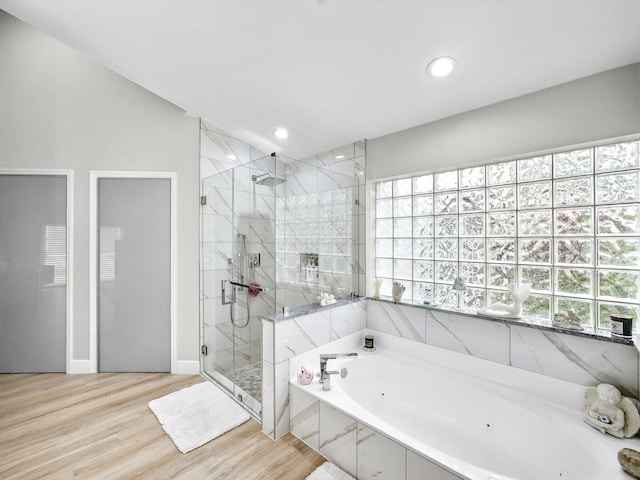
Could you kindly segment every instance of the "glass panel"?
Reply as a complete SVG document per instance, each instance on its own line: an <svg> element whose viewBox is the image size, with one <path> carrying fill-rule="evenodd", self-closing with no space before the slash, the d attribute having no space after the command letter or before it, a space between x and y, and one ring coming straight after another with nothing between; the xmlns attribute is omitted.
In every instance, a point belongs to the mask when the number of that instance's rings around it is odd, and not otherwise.
<svg viewBox="0 0 640 480"><path fill-rule="evenodd" d="M622 206L598 207L597 211L598 225L598 234L608 235L633 234L640 234L640 206L636 205L620 205Z"/></svg>
<svg viewBox="0 0 640 480"><path fill-rule="evenodd" d="M434 283L413 282L413 300L416 301L422 302L426 300L433 302L434 296Z"/></svg>
<svg viewBox="0 0 640 480"><path fill-rule="evenodd" d="M465 237L468 236L484 236L485 231L484 226L485 217L483 213L480 215L464 215L460 217L461 225L461 235Z"/></svg>
<svg viewBox="0 0 640 480"><path fill-rule="evenodd" d="M393 205L391 199L376 200L376 217L380 218L393 217Z"/></svg>
<svg viewBox="0 0 640 480"><path fill-rule="evenodd" d="M412 197L401 197L399 198L393 198L393 215L396 217L403 217L412 215Z"/></svg>
<svg viewBox="0 0 640 480"><path fill-rule="evenodd" d="M548 155L526 159L518 160L518 180L521 182L550 179L552 174L552 163L550 154Z"/></svg>
<svg viewBox="0 0 640 480"><path fill-rule="evenodd" d="M388 181L384 182L376 183L376 198L379 199L387 198L391 197L393 192L392 185L392 181Z"/></svg>
<svg viewBox="0 0 640 480"><path fill-rule="evenodd" d="M411 216L406 218L398 218L394 219L394 237L412 237L412 220Z"/></svg>
<svg viewBox="0 0 640 480"><path fill-rule="evenodd" d="M549 320L551 317L551 296L531 294L523 304L523 315L530 317Z"/></svg>
<svg viewBox="0 0 640 480"><path fill-rule="evenodd" d="M547 207L551 206L551 182L537 182L539 183L521 184L518 188L518 204L520 209L531 208Z"/></svg>
<svg viewBox="0 0 640 480"><path fill-rule="evenodd" d="M591 177L583 177L581 178L564 180L555 182L555 206L588 205L593 203L592 186L592 182Z"/></svg>
<svg viewBox="0 0 640 480"><path fill-rule="evenodd" d="M417 216L426 215L433 215L433 195L422 195L420 196L415 196L413 200L413 215Z"/></svg>
<svg viewBox="0 0 640 480"><path fill-rule="evenodd" d="M488 235L492 236L515 236L515 229L516 215L514 211L509 213L491 213L488 215L489 229Z"/></svg>
<svg viewBox="0 0 640 480"><path fill-rule="evenodd" d="M457 193L448 193L444 194L436 194L436 214L454 214L458 212L457 203Z"/></svg>
<svg viewBox="0 0 640 480"><path fill-rule="evenodd" d="M629 299L638 300L639 280L640 275L636 272L607 270L598 270L598 296L622 299Z"/></svg>
<svg viewBox="0 0 640 480"><path fill-rule="evenodd" d="M515 262L515 239L511 238L492 238L487 240L488 244L488 260L499 262Z"/></svg>
<svg viewBox="0 0 640 480"><path fill-rule="evenodd" d="M520 266L520 283L524 284L527 283L531 285L532 290L546 292L551 292L551 268L547 267L529 266Z"/></svg>
<svg viewBox="0 0 640 480"><path fill-rule="evenodd" d="M393 239L376 239L376 257L393 257Z"/></svg>
<svg viewBox="0 0 640 480"><path fill-rule="evenodd" d="M415 260L413 267L413 279L423 281L433 281L434 269L434 263L431 261L419 260Z"/></svg>
<svg viewBox="0 0 640 480"><path fill-rule="evenodd" d="M554 154L554 177L561 177L583 175L592 173L592 148L563 153Z"/></svg>
<svg viewBox="0 0 640 480"><path fill-rule="evenodd" d="M413 236L418 237L433 236L433 217L415 217L414 219Z"/></svg>
<svg viewBox="0 0 640 480"><path fill-rule="evenodd" d="M506 187L488 188L488 210L503 210L516 209L515 201L516 197L515 192L515 186L508 186Z"/></svg>
<svg viewBox="0 0 640 480"><path fill-rule="evenodd" d="M457 259L458 255L457 249L458 245L458 241L454 238L455 239L436 239L436 259Z"/></svg>
<svg viewBox="0 0 640 480"><path fill-rule="evenodd" d="M591 208L586 208L582 209L576 209L556 210L556 220L555 224L556 234L561 235L586 235L591 234L593 229L592 210Z"/></svg>
<svg viewBox="0 0 640 480"><path fill-rule="evenodd" d="M611 267L640 267L640 239L635 238L631 239L602 238L597 240L598 244L598 266Z"/></svg>
<svg viewBox="0 0 640 480"><path fill-rule="evenodd" d="M458 275L457 263L451 262L436 262L435 266L436 268L436 281L441 282L452 283Z"/></svg>
<svg viewBox="0 0 640 480"><path fill-rule="evenodd" d="M426 239L418 238L414 240L413 258L419 258L432 259L434 255L434 248L432 239Z"/></svg>
<svg viewBox="0 0 640 480"><path fill-rule="evenodd" d="M460 192L460 206L462 212L479 212L485 210L485 190L472 190L468 191Z"/></svg>
<svg viewBox="0 0 640 480"><path fill-rule="evenodd" d="M445 237L453 236L457 236L458 232L458 221L457 217L453 216L446 216L444 217L436 217L436 236L447 236Z"/></svg>
<svg viewBox="0 0 640 480"><path fill-rule="evenodd" d="M376 237L380 238L385 237L393 237L393 223L392 219L376 219ZM319 234L315 237L319 236Z"/></svg>
<svg viewBox="0 0 640 480"><path fill-rule="evenodd" d="M460 170L460 188L462 189L478 187L484 187L485 183L485 169L484 165L479 167L473 167Z"/></svg>
<svg viewBox="0 0 640 480"><path fill-rule="evenodd" d="M593 239L577 239L571 238L569 239L556 239L556 263L562 264L592 265Z"/></svg>
<svg viewBox="0 0 640 480"><path fill-rule="evenodd" d="M551 236L551 210L544 210L542 211L535 211L519 212L519 234L522 236Z"/></svg>
<svg viewBox="0 0 640 480"><path fill-rule="evenodd" d="M589 300L570 298L556 297L555 302L555 312L567 314L568 312L572 312L576 314L580 320L581 325L588 326L593 326L593 302Z"/></svg>
<svg viewBox="0 0 640 480"><path fill-rule="evenodd" d="M439 173L435 174L435 188L436 192L440 192L444 191L455 190L458 188L458 172L455 170L447 172Z"/></svg>
<svg viewBox="0 0 640 480"><path fill-rule="evenodd" d="M412 239L394 239L393 243L394 245L393 253L393 257L398 258L412 258Z"/></svg>
<svg viewBox="0 0 640 480"><path fill-rule="evenodd" d="M506 265L488 265L489 273L489 285L495 287L507 287L511 283L515 283L515 267Z"/></svg>
<svg viewBox="0 0 640 480"><path fill-rule="evenodd" d="M393 196L395 197L411 195L412 193L412 182L410 178L404 178L406 179L393 180Z"/></svg>
<svg viewBox="0 0 640 480"><path fill-rule="evenodd" d="M412 260L396 259L394 261L394 270L393 274L394 278L401 279L412 279Z"/></svg>
<svg viewBox="0 0 640 480"><path fill-rule="evenodd" d="M638 172L631 172L629 173L621 173L596 176L596 199L598 203L623 203L629 201L636 201L639 199L638 190Z"/></svg>
<svg viewBox="0 0 640 480"><path fill-rule="evenodd" d="M468 239L463 239L461 242L461 259L467 260L484 261L485 259L485 242L484 238L470 238Z"/></svg>
<svg viewBox="0 0 640 480"><path fill-rule="evenodd" d="M461 307L468 309L478 309L484 307L486 304L486 294L484 289L472 288L467 288L463 294L462 303Z"/></svg>
<svg viewBox="0 0 640 480"><path fill-rule="evenodd" d="M549 264L551 260L550 244L551 245L550 240L544 239L519 239L520 246L519 250L520 262L533 263L544 263Z"/></svg>
<svg viewBox="0 0 640 480"><path fill-rule="evenodd" d="M596 148L596 173L628 169L638 167L639 163L639 140L633 142L629 142L603 146Z"/></svg>
<svg viewBox="0 0 640 480"><path fill-rule="evenodd" d="M634 317L633 328L634 333L638 332L638 325L637 325L640 312L640 307L636 305L602 302L597 302L598 315L597 326L604 329L610 329L610 315L625 315Z"/></svg>
<svg viewBox="0 0 640 480"><path fill-rule="evenodd" d="M389 258L376 258L376 277L393 277L393 260Z"/></svg>
<svg viewBox="0 0 640 480"><path fill-rule="evenodd" d="M429 174L429 175L418 176L413 178L413 193L416 194L430 193L433 192L433 175Z"/></svg>
<svg viewBox="0 0 640 480"><path fill-rule="evenodd" d="M457 292L453 289L451 285L435 284L435 303L438 304L452 306L457 306L458 297Z"/></svg>
<svg viewBox="0 0 640 480"><path fill-rule="evenodd" d="M556 275L556 292L558 293L570 295L590 295L592 292L593 274L593 270L589 269L557 268L559 269L555 269Z"/></svg>
<svg viewBox="0 0 640 480"><path fill-rule="evenodd" d="M484 287L485 283L485 265L480 263L462 263L461 266L460 276L467 280L467 284L477 286Z"/></svg>
<svg viewBox="0 0 640 480"><path fill-rule="evenodd" d="M511 161L488 165L487 168L487 185L500 185L510 183L514 183L516 179L516 161Z"/></svg>

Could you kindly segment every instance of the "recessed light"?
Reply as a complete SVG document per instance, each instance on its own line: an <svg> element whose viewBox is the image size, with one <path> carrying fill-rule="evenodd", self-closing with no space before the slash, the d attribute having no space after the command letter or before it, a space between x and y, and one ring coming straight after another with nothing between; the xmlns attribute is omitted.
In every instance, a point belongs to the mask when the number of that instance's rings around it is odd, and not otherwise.
<svg viewBox="0 0 640 480"><path fill-rule="evenodd" d="M233 161L237 160L236 154L235 156L233 153L231 153L227 155L228 159L232 160Z"/></svg>
<svg viewBox="0 0 640 480"><path fill-rule="evenodd" d="M274 130L273 133L276 137L280 139L284 139L288 138L288 133L286 129L284 128L278 128Z"/></svg>
<svg viewBox="0 0 640 480"><path fill-rule="evenodd" d="M456 60L450 57L440 57L431 61L426 68L426 72L433 77L438 78L446 77L452 73L455 68L456 64Z"/></svg>
<svg viewBox="0 0 640 480"><path fill-rule="evenodd" d="M339 159L344 159L345 157L345 155L338 155L334 158Z"/></svg>

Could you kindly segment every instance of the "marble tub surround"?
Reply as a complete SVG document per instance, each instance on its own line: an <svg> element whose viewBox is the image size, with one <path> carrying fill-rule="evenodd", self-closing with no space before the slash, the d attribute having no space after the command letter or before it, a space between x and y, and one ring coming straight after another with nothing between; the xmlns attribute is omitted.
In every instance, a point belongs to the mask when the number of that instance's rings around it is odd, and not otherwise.
<svg viewBox="0 0 640 480"><path fill-rule="evenodd" d="M416 342L439 347L564 380L585 385L596 385L600 383L610 383L619 388L624 395L639 398L639 365L638 352L629 340L606 336L594 336L579 332L566 331L509 319L490 319L467 313L424 306L420 304L398 304L390 301L367 299L367 327Z"/></svg>
<svg viewBox="0 0 640 480"><path fill-rule="evenodd" d="M329 305L321 306L319 302L312 303L305 305L289 308L286 314L282 312L270 313L261 316L264 320L276 323L293 319L294 318L309 315L321 311L340 307L344 305L360 302L365 302L366 298L362 296L347 296L340 298L335 298L336 302Z"/></svg>
<svg viewBox="0 0 640 480"><path fill-rule="evenodd" d="M453 352L367 329L292 359L290 363L309 362L321 353L343 351L359 347L367 333L376 335L377 352L365 352L357 358L334 364L336 368L347 367L350 374L344 379L337 378L331 391L324 391L317 382L302 387L291 377L290 430L310 446L359 479L397 479L412 480L431 478L442 480L488 478L500 479L579 478L627 479L615 461L617 451L623 447L640 448L640 439L621 440L601 434L581 421L585 390L583 386ZM370 382L367 368L374 368L381 378L380 382ZM432 385L431 395L420 393L423 385ZM452 423L436 421L442 413L442 419L460 417ZM417 381L402 380L402 373ZM401 402L404 408L394 408L395 401ZM462 393L466 390L477 393L471 396ZM438 410L433 419L429 413ZM381 390L386 396L375 394ZM517 436L520 442L511 442Z"/></svg>
<svg viewBox="0 0 640 480"><path fill-rule="evenodd" d="M363 330L366 326L366 300L362 297L353 299L348 298L338 299L336 303L322 308L318 304L292 308L288 316L271 314L263 316L263 343L262 347L263 363L263 390L262 431L272 438L277 439L289 431L289 380L291 368L298 369L301 365L297 364L292 367L290 363L291 358L327 344L333 341ZM317 371L317 367L312 367L310 362L309 367Z"/></svg>
<svg viewBox="0 0 640 480"><path fill-rule="evenodd" d="M627 338L610 334L610 330L583 326L578 330L571 328L563 328L558 326L554 326L551 321L529 317L510 318L501 316L493 316L489 314L484 314L478 315L472 310L462 310L444 305L434 304L426 304L422 302L410 300L403 300L400 302L395 302L391 296L381 296L380 298L370 297L366 297L370 300L393 303L401 305L460 315L478 319L483 319L510 325L516 325L545 330L604 341L608 341L628 345L632 345L637 336L638 350L640 353L640 335L635 335L631 338Z"/></svg>

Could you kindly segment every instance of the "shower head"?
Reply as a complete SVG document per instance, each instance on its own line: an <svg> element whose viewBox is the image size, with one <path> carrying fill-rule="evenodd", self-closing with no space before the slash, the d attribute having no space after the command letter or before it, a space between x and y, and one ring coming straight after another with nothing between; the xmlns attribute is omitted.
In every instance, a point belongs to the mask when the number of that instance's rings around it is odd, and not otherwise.
<svg viewBox="0 0 640 480"><path fill-rule="evenodd" d="M272 187L284 182L284 179L272 176L269 172L259 175L252 175L251 179L254 183L259 185L270 186Z"/></svg>

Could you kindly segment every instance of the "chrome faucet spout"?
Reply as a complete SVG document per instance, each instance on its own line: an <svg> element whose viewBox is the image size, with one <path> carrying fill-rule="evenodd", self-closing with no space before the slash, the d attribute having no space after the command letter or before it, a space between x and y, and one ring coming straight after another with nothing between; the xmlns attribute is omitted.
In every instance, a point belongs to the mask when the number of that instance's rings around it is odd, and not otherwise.
<svg viewBox="0 0 640 480"><path fill-rule="evenodd" d="M320 377L319 381L323 386L323 390L330 390L330 375L336 373L342 373L335 371L327 371L327 364L328 360L335 359L343 357L357 357L359 353L353 352L346 353L342 353L320 354Z"/></svg>

